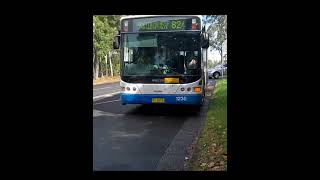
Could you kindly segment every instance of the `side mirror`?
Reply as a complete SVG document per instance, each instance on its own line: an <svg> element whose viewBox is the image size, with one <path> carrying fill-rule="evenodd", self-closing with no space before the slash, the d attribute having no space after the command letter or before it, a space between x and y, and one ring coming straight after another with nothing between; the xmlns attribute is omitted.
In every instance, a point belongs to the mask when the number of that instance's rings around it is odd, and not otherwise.
<svg viewBox="0 0 320 180"><path fill-rule="evenodd" d="M201 34L201 44L202 48L208 48L209 46L209 37L208 33L204 32Z"/></svg>
<svg viewBox="0 0 320 180"><path fill-rule="evenodd" d="M118 35L114 37L113 44L113 49L119 49L120 40L120 36Z"/></svg>

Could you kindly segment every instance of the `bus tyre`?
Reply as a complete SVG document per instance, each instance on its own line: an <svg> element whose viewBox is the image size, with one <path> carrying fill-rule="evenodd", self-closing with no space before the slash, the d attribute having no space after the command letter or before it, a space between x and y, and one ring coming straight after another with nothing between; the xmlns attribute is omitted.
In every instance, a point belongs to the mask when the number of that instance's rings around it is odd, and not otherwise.
<svg viewBox="0 0 320 180"><path fill-rule="evenodd" d="M214 72L213 75L214 79L218 79L220 75L218 72Z"/></svg>
<svg viewBox="0 0 320 180"><path fill-rule="evenodd" d="M199 105L199 107L202 107L204 103L204 98L203 96L202 101Z"/></svg>
<svg viewBox="0 0 320 180"><path fill-rule="evenodd" d="M205 97L206 97L206 91L205 86L201 87L203 88L202 98L201 107L203 105Z"/></svg>

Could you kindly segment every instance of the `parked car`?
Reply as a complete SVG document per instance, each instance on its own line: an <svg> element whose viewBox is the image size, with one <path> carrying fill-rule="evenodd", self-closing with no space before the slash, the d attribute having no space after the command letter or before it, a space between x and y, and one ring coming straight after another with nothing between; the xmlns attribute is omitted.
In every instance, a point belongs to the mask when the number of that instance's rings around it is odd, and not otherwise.
<svg viewBox="0 0 320 180"><path fill-rule="evenodd" d="M226 75L227 75L227 64L220 64L211 69L208 69L209 78L212 78L217 79L221 76L223 75L221 74Z"/></svg>

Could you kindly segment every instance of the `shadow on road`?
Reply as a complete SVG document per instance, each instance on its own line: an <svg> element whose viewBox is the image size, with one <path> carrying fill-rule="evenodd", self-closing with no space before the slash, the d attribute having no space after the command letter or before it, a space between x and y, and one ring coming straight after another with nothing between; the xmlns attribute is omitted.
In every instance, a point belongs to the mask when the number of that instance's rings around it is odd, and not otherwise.
<svg viewBox="0 0 320 180"><path fill-rule="evenodd" d="M156 116L172 116L187 117L198 116L199 113L201 108L199 106L181 105L164 105L158 104L154 105L150 104L151 105L140 105L126 113L128 115L137 115Z"/></svg>

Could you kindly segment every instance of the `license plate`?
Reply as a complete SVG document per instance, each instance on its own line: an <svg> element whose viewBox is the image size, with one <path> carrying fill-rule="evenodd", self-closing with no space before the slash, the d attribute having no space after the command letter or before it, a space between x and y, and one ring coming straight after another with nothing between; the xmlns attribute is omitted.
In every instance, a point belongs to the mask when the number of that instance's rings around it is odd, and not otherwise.
<svg viewBox="0 0 320 180"><path fill-rule="evenodd" d="M164 103L165 102L165 98L152 98L152 103Z"/></svg>

